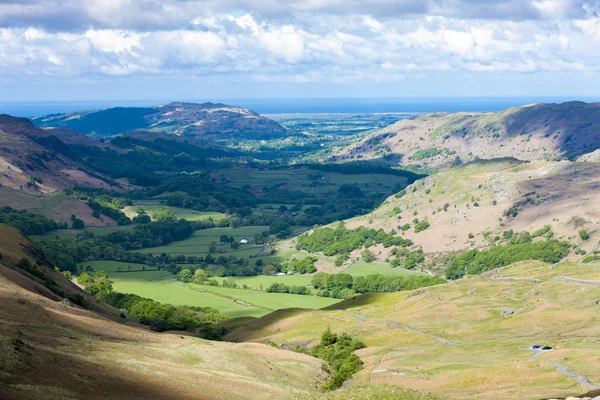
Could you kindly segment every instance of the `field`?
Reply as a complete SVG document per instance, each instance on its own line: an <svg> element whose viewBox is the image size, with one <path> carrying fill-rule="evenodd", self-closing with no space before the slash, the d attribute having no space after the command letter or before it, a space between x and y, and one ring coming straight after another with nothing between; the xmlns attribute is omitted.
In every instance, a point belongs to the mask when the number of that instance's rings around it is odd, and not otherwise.
<svg viewBox="0 0 600 400"><path fill-rule="evenodd" d="M564 397L582 394L600 384L599 351L596 340L600 332L600 309L597 304L599 289L592 283L560 280L564 278L581 279L585 276L600 283L597 267L573 263L549 265L538 262L523 262L497 273L497 277L476 277L409 292L362 295L320 311L282 310L236 327L226 336L226 340L268 342L291 346L297 343L315 344L323 326L329 326L335 332L345 331L365 341L368 347L358 352L366 366L356 376L351 385L386 384L422 390L451 399L477 398L486 399L511 398L533 399ZM548 345L554 349L537 355L529 349L533 344ZM581 378L581 383L557 370L558 365Z"/></svg>
<svg viewBox="0 0 600 400"><path fill-rule="evenodd" d="M339 302L341 300L330 298L326 298L314 296L275 293L246 289L227 288L219 286L197 285L192 284L191 287L197 288L201 288L210 292L231 298L235 298L256 306L273 311L280 309L291 308L299 308L316 309L330 306Z"/></svg>
<svg viewBox="0 0 600 400"><path fill-rule="evenodd" d="M196 210L168 206L161 204L161 200L135 200L133 206L125 207L124 211L127 216L134 217L137 215L136 208L141 207L145 210L148 215L152 216L153 211L160 210L168 210L173 211L178 220L182 218L191 221L201 220L211 218L217 220L226 217L226 214L217 212L208 212L194 211Z"/></svg>
<svg viewBox="0 0 600 400"><path fill-rule="evenodd" d="M274 170L258 170L247 168L232 168L214 172L212 176L220 180L228 186L240 188L246 185L257 187L271 186L282 183L290 190L296 190L313 194L323 194L333 191L337 191L343 184L351 184L356 186L367 193L390 193L395 186L399 185L406 186L407 182L406 178L392 175L376 174L345 174L313 170L303 167Z"/></svg>
<svg viewBox="0 0 600 400"><path fill-rule="evenodd" d="M84 230L79 230L75 229L61 229L52 231L46 234L46 236L57 236L62 239L69 240L75 240L77 236L85 230L94 234L94 237L102 237L110 234L114 232L129 232L134 230L135 225L127 225L125 226L110 226L102 227L86 226Z"/></svg>
<svg viewBox="0 0 600 400"><path fill-rule="evenodd" d="M257 307L248 307L238 303L229 298L198 289L196 290L174 281L169 280L153 281L155 282L143 281L116 280L113 285L115 291L126 293L132 293L144 297L153 299L162 303L166 303L176 305L184 305L202 307L212 307L219 310L224 314L232 318L244 316L261 316L267 314L269 310Z"/></svg>
<svg viewBox="0 0 600 400"><path fill-rule="evenodd" d="M220 245L218 248L229 255L244 256L257 255L262 248L262 245L249 244L240 246L238 250L231 250L229 245L220 244L219 240L222 235L232 236L238 241L244 238L252 239L254 235L268 230L268 227L254 226L249 227L231 228L213 228L196 231L191 237L182 241L174 242L166 246L163 246L138 250L138 252L157 254L165 253L179 255L179 254L188 255L204 255L208 254L210 245L213 241ZM219 255L219 252L213 255Z"/></svg>
<svg viewBox="0 0 600 400"><path fill-rule="evenodd" d="M378 264L374 263L366 264L357 263L351 265L347 268L341 272L349 274L353 276L365 276L375 274L380 274L386 276L395 276L418 275L423 275L423 273L421 272L409 270L402 268L393 268L388 264Z"/></svg>

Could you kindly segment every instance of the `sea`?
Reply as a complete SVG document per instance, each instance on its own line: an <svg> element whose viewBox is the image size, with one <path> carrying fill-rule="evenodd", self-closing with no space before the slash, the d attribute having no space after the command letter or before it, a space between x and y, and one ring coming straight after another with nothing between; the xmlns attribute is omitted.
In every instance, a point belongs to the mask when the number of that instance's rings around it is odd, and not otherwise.
<svg viewBox="0 0 600 400"><path fill-rule="evenodd" d="M144 107L168 103L172 101L181 101L202 103L210 101L216 103L221 103L249 108L261 114L326 114L337 113L342 114L365 113L419 113L442 112L493 112L503 110L511 107L539 103L560 103L570 101L578 101L593 102L600 101L600 97L570 97L566 96L548 97L480 97L440 98L340 98L266 99L174 99L117 100L85 101L0 102L0 114L7 114L23 117L32 117L86 110L96 110L114 107Z"/></svg>

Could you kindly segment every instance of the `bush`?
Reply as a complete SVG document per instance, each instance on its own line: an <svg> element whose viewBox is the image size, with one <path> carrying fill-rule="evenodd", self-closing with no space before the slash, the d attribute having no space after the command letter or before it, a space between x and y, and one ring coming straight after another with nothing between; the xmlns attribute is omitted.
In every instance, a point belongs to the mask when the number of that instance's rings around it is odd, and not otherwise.
<svg viewBox="0 0 600 400"><path fill-rule="evenodd" d="M579 235L582 240L589 240L590 236L590 235L587 231L582 229L582 230L579 231Z"/></svg>
<svg viewBox="0 0 600 400"><path fill-rule="evenodd" d="M325 384L324 388L328 390L333 390L341 387L343 383L362 368L364 364L360 358L352 352L366 347L363 341L354 339L344 332L340 335L335 334L328 328L322 335L320 344L316 345L311 351L312 355L325 361L328 363L327 368L331 376L330 381Z"/></svg>
<svg viewBox="0 0 600 400"><path fill-rule="evenodd" d="M387 234L383 229L378 230L362 227L352 230L347 229L344 225L340 225L335 228L328 227L319 229L308 235L303 235L298 238L297 248L306 250L310 252L322 252L328 256L343 254L347 254L354 250L370 244L382 244L387 248L393 246L409 247L413 245L412 241L400 237L396 237L393 232Z"/></svg>
<svg viewBox="0 0 600 400"><path fill-rule="evenodd" d="M115 292L101 295L101 300L119 309L125 309L132 316L138 318L141 323L148 325L153 329L157 331L174 330L184 330L188 331L203 330L214 334L212 325L225 320L226 318L216 310L208 307L203 307L175 306L158 302L132 294L126 294Z"/></svg>
<svg viewBox="0 0 600 400"><path fill-rule="evenodd" d="M423 220L421 221L415 225L414 229L415 233L418 233L423 231L429 228L430 226L429 222L425 220Z"/></svg>
<svg viewBox="0 0 600 400"><path fill-rule="evenodd" d="M470 250L455 258L451 261L446 270L446 277L449 279L458 279L467 274L479 274L497 268L507 266L515 262L531 259L552 263L556 263L569 254L571 246L568 242L553 240L533 243L528 235L528 242L492 247L489 251Z"/></svg>
<svg viewBox="0 0 600 400"><path fill-rule="evenodd" d="M376 258L375 254L368 250L366 250L362 252L361 255L363 259L366 263L370 263L376 260Z"/></svg>

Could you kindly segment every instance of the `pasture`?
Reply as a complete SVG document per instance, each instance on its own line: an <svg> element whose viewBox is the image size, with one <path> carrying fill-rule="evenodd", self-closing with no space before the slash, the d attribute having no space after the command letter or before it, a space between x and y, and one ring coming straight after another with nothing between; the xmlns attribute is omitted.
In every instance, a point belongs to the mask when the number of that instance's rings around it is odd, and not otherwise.
<svg viewBox="0 0 600 400"><path fill-rule="evenodd" d="M268 230L268 227L262 226L246 226L248 227L230 228L213 228L196 231L191 237L182 241L174 242L166 246L142 249L136 251L139 252L157 254L163 253L177 255L193 255L195 256L208 254L210 245L214 240L218 245L218 252L213 254L217 256L222 253L229 255L234 255L240 257L246 257L258 254L263 245L250 244L240 245L240 249L232 250L229 244L220 244L220 237L224 235L232 236L238 242L244 238L252 239L254 235Z"/></svg>
<svg viewBox="0 0 600 400"><path fill-rule="evenodd" d="M270 310L257 307L250 307L237 303L232 299L214 294L210 292L204 291L204 287L198 288L192 288L171 280L147 281L116 280L113 284L114 291L125 293L132 293L146 298L150 298L165 304L194 306L199 307L211 307L217 309L225 315L229 317L234 318L245 316L252 316L256 317L266 315Z"/></svg>
<svg viewBox="0 0 600 400"><path fill-rule="evenodd" d="M217 171L212 174L214 178L222 180L227 186L241 188L246 185L257 187L271 186L283 183L288 190L296 190L313 194L323 194L338 190L341 185L348 184L354 185L367 193L389 193L397 185L406 186L407 178L393 175L367 173L363 174L344 174L336 172L326 172L303 167L272 170L260 170L240 167Z"/></svg>
<svg viewBox="0 0 600 400"><path fill-rule="evenodd" d="M75 240L79 234L83 233L83 231L87 231L93 233L95 238L99 237L103 237L108 235L114 232L130 232L134 230L135 225L128 225L124 226L108 226L104 227L86 226L84 230L72 229L61 229L49 232L45 236L57 236L62 239L69 240Z"/></svg>
<svg viewBox="0 0 600 400"><path fill-rule="evenodd" d="M330 306L342 300L332 298L292 294L272 293L262 291L247 289L227 288L219 286L198 285L190 284L190 286L204 289L207 291L231 298L243 301L259 307L273 311L278 309L293 308L317 309Z"/></svg>
<svg viewBox="0 0 600 400"><path fill-rule="evenodd" d="M123 211L125 214L131 218L137 216L136 208L140 207L143 208L146 213L152 217L152 213L157 210L168 210L172 211L178 219L182 218L191 221L203 220L205 219L212 218L216 220L221 219L226 217L226 214L217 212L205 212L189 209L169 206L161 204L161 200L135 200L133 206L125 207Z"/></svg>

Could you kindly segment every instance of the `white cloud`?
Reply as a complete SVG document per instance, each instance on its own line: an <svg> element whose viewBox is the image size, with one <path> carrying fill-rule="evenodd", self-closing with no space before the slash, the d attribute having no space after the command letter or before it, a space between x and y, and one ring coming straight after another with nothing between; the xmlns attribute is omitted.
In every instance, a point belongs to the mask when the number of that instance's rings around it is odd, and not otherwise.
<svg viewBox="0 0 600 400"><path fill-rule="evenodd" d="M363 2L356 0L302 0L286 8L281 0L265 0L260 3L247 0L212 1L172 0L165 1L147 0L81 1L67 0L59 4L48 0L48 4L82 17L87 24L85 29L41 23L0 28L0 66L3 76L52 76L59 75L85 77L144 74L161 75L186 74L208 80L243 79L279 82L308 82L391 81L405 78L408 74L432 71L497 72L528 73L542 71L596 71L600 65L600 55L590 50L600 42L600 19L595 15L596 5L578 0L519 0L524 10L517 17L509 18L517 9L515 0L484 2L480 0L445 0L446 11L440 9L443 0L426 1L427 13L414 1L375 0L367 12ZM28 2L0 2L0 22L19 13L42 22L54 10L32 0ZM461 6L490 11L491 18L480 18L478 12L464 17L454 10ZM566 18L575 12L579 18ZM390 15L380 15L387 9ZM578 15L574 10L585 10Z"/></svg>

